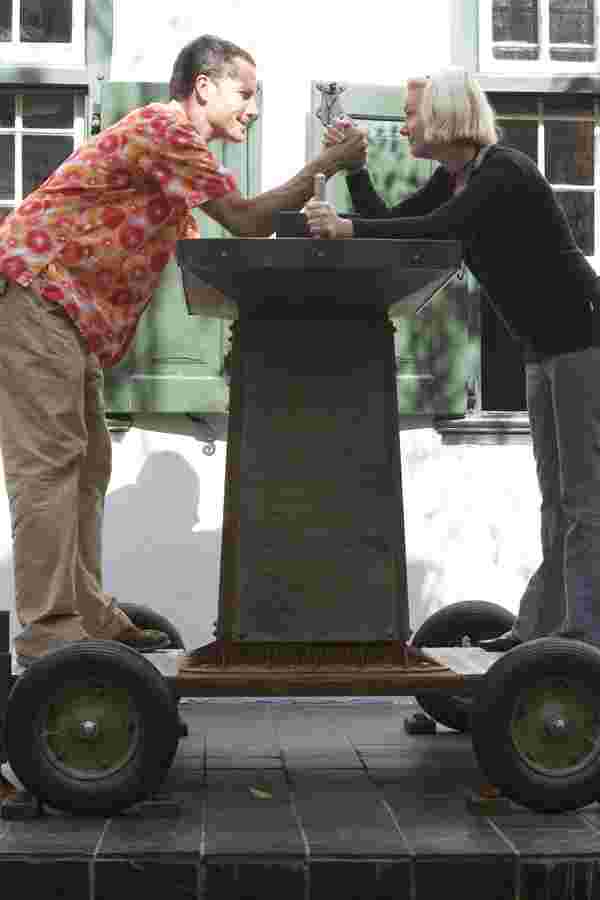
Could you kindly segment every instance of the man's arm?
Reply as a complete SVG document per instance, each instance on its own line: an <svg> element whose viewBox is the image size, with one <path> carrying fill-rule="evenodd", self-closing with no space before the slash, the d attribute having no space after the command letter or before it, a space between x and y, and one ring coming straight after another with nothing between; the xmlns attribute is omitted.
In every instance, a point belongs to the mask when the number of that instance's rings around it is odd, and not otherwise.
<svg viewBox="0 0 600 900"><path fill-rule="evenodd" d="M346 141L326 149L286 183L269 191L252 198L245 198L237 191L233 191L218 199L206 201L202 206L203 211L234 234L241 237L259 236L269 236L275 229L275 217L278 211L300 209L313 196L314 176L320 172L329 177L344 168L348 158L355 159L357 154L357 144L363 143L366 153L366 138L360 133Z"/></svg>

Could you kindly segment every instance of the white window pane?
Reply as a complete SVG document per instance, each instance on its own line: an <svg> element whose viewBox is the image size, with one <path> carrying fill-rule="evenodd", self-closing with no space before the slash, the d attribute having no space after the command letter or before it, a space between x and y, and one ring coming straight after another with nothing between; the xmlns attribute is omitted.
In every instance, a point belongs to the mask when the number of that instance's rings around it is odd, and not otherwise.
<svg viewBox="0 0 600 900"><path fill-rule="evenodd" d="M594 185L594 142L592 122L565 122L547 121L545 127L545 158L546 177L554 184Z"/></svg>
<svg viewBox="0 0 600 900"><path fill-rule="evenodd" d="M73 151L73 138L60 136L31 136L23 135L23 196L27 196L30 192L39 186Z"/></svg>
<svg viewBox="0 0 600 900"><path fill-rule="evenodd" d="M0 159L7 162L0 166L0 199L12 199L15 195L14 177L15 165L15 138L10 135L0 135Z"/></svg>
<svg viewBox="0 0 600 900"><path fill-rule="evenodd" d="M555 195L565 212L573 231L576 242L585 255L590 256L594 255L595 242L594 237L594 196L592 192L569 191L569 192L556 191Z"/></svg>
<svg viewBox="0 0 600 900"><path fill-rule="evenodd" d="M58 93L39 93L23 95L23 128L72 128L74 119L74 102L72 94L63 94Z"/></svg>
<svg viewBox="0 0 600 900"><path fill-rule="evenodd" d="M537 0L494 0L493 7L493 41L501 41L538 43L538 5Z"/></svg>
<svg viewBox="0 0 600 900"><path fill-rule="evenodd" d="M28 42L70 43L72 39L72 0L21 0L21 41Z"/></svg>
<svg viewBox="0 0 600 900"><path fill-rule="evenodd" d="M0 94L0 127L5 128L13 128L15 125L15 95L11 94Z"/></svg>
<svg viewBox="0 0 600 900"><path fill-rule="evenodd" d="M0 41L10 41L12 38L12 5L11 0L0 0Z"/></svg>

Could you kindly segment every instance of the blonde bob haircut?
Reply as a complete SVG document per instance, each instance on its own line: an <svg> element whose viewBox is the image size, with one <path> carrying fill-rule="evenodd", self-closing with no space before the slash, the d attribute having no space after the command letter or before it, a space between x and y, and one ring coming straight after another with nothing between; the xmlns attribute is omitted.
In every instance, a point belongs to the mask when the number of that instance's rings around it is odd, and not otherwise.
<svg viewBox="0 0 600 900"><path fill-rule="evenodd" d="M460 67L449 67L425 78L416 78L408 80L408 87L422 90L419 113L424 126L424 140L430 144L473 143L480 146L484 146L497 143L498 137L495 121L495 114L485 94L478 83L468 71Z"/></svg>

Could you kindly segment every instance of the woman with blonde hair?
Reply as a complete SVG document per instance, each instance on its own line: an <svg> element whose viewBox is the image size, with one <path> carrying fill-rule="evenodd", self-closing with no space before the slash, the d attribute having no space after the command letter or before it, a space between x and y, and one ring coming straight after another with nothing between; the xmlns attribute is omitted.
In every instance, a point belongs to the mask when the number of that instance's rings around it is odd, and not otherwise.
<svg viewBox="0 0 600 900"><path fill-rule="evenodd" d="M456 239L462 242L465 262L483 287L490 302L523 350L532 441L542 499L541 510L542 563L528 582L513 630L480 645L490 650L506 651L526 640L550 634L582 639L600 646L600 287L597 275L576 244L568 221L552 190L531 159L517 149L499 144L492 107L475 79L463 69L449 68L431 77L408 81L403 133L408 139L413 157L436 160L440 163L426 185L390 210L374 190L364 165L348 173L348 184L356 215L340 218L329 204L313 199L304 207L312 235L327 238L416 238ZM354 129L329 128L324 139L327 145L341 141Z"/></svg>

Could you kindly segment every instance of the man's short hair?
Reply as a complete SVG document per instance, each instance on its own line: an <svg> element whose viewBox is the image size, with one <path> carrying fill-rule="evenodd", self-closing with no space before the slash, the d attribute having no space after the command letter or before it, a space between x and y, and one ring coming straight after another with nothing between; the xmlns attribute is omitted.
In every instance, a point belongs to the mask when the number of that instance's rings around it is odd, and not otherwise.
<svg viewBox="0 0 600 900"><path fill-rule="evenodd" d="M408 87L422 90L420 112L424 125L424 139L427 143L438 144L446 144L458 142L467 142L482 146L497 143L498 137L494 111L479 84L468 71L460 67L449 67L425 78L416 78L409 80Z"/></svg>
<svg viewBox="0 0 600 900"><path fill-rule="evenodd" d="M198 75L204 74L217 80L227 76L236 74L236 60L241 58L255 66L256 64L252 56L244 49L228 41L212 35L203 35L189 43L180 51L174 64L170 82L170 98L178 100L188 99L193 92L195 82Z"/></svg>

